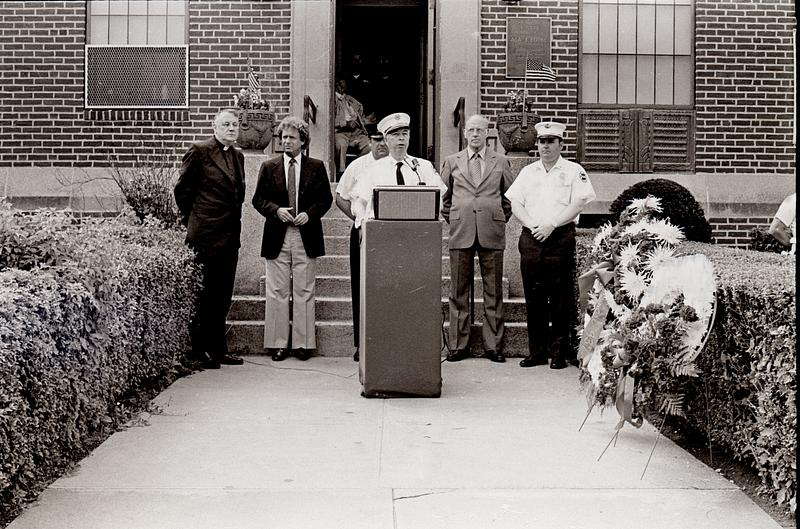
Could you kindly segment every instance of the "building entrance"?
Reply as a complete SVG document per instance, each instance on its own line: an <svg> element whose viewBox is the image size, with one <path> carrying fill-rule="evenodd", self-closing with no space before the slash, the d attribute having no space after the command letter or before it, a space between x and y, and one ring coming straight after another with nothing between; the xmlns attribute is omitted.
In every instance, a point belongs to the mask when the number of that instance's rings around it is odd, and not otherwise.
<svg viewBox="0 0 800 529"><path fill-rule="evenodd" d="M361 102L365 109L367 129L373 130L381 119L390 113L405 112L411 117L412 132L409 153L415 156L427 157L428 134L427 62L428 14L427 0L337 0L336 7L334 80L345 79L350 94Z"/></svg>

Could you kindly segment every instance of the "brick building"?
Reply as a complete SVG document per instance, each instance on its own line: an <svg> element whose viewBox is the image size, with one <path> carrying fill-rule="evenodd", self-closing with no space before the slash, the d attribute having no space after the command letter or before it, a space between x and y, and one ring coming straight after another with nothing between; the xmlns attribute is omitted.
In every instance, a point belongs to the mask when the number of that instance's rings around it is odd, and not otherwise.
<svg viewBox="0 0 800 529"><path fill-rule="evenodd" d="M407 111L414 119L414 153L438 162L459 147L459 132L453 117L461 97L465 114L481 111L496 123L510 92L526 88L536 119L559 119L568 123L567 155L588 167L599 196L592 212L603 213L620 191L637 181L655 176L674 179L692 190L716 228L717 241L743 245L749 226L766 224L782 198L794 189L795 84L794 11L793 1L607 0L344 0L157 1L117 0L10 1L0 1L0 74L2 78L0 141L0 168L5 192L16 204L74 205L79 203L63 181L76 181L79 174L101 175L112 157L131 160L131 148L142 143L155 149L165 144L179 154L188 142L209 135L211 115L245 85L249 62L260 75L263 92L279 119L290 113L302 116L309 100L317 106L310 153L331 163L333 79L349 72L352 55L362 55L366 70L395 110ZM546 54L556 82L525 81L523 72L528 54ZM543 40L541 28L549 29L550 39Z"/></svg>

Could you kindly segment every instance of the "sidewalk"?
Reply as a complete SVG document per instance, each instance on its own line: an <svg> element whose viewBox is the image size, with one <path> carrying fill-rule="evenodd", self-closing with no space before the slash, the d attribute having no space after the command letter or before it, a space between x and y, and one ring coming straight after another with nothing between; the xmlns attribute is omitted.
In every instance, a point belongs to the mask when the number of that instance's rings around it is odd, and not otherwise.
<svg viewBox="0 0 800 529"><path fill-rule="evenodd" d="M593 411L580 433L578 428L585 415L586 400L577 383L577 369L519 368L514 358L502 365L479 359L443 364L443 390L441 399L362 399L356 363L344 358L314 358L304 363L291 359L278 364L263 356L253 356L244 365L197 373L176 382L154 401L163 411L150 416L141 425L116 433L84 460L72 475L56 480L33 506L8 527L12 529L440 529L603 529L776 529L781 527L733 485L662 436L644 478L640 478L657 433L652 426L622 428L618 442L596 461L615 431L616 411Z"/></svg>

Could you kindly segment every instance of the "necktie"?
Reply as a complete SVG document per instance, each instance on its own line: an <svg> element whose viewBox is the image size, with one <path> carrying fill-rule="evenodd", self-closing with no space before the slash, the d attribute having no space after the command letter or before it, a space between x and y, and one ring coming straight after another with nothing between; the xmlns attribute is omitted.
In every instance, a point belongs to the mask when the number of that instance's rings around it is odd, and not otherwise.
<svg viewBox="0 0 800 529"><path fill-rule="evenodd" d="M401 167L402 169L403 162L397 162L396 165L396 177L397 185L405 185L404 178L402 174Z"/></svg>
<svg viewBox="0 0 800 529"><path fill-rule="evenodd" d="M476 187L479 185L481 178L480 155L479 153L474 153L471 158L469 164L469 176L472 181Z"/></svg>
<svg viewBox="0 0 800 529"><path fill-rule="evenodd" d="M289 163L288 176L288 180L287 184L289 199L289 206L292 210L292 215L296 215L299 213L296 209L296 162L295 158L291 157Z"/></svg>

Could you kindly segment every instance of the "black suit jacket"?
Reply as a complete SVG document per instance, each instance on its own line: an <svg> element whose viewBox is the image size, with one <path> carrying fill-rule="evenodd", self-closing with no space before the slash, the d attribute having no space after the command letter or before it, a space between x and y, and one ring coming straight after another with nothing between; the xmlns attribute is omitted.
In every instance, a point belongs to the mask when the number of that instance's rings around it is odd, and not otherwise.
<svg viewBox="0 0 800 529"><path fill-rule="evenodd" d="M183 157L179 178L174 190L175 198L184 224L187 228L186 243L198 252L209 255L240 248L241 216L245 193L244 154L234 146L234 167L229 170L216 139L212 137L191 145Z"/></svg>
<svg viewBox="0 0 800 529"><path fill-rule="evenodd" d="M309 222L299 227L306 254L312 258L325 255L324 241L321 218L329 209L333 201L327 172L322 161L302 155L300 161L301 165L298 186L297 214L304 212L309 216ZM261 255L267 259L276 259L280 252L288 226L277 217L278 208L290 206L283 160L283 154L262 163L252 202L255 209L265 217Z"/></svg>

